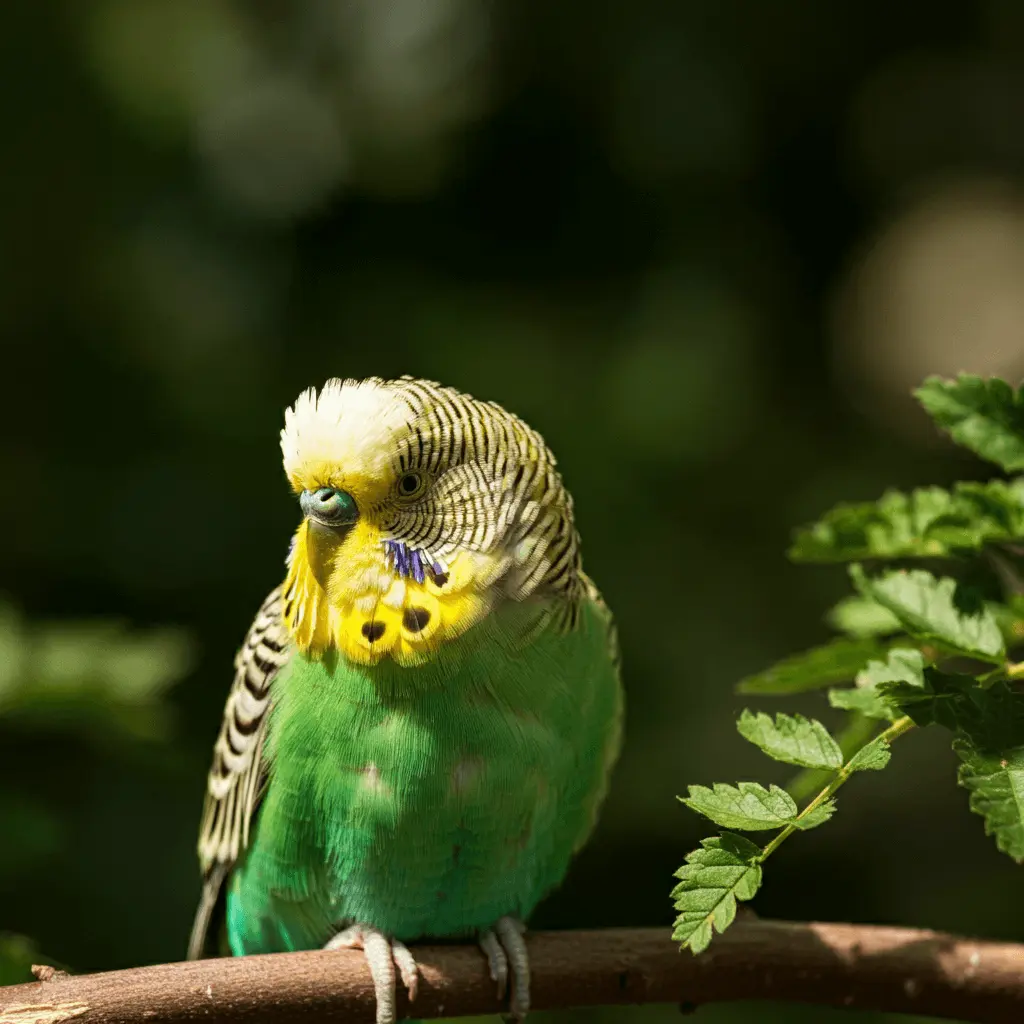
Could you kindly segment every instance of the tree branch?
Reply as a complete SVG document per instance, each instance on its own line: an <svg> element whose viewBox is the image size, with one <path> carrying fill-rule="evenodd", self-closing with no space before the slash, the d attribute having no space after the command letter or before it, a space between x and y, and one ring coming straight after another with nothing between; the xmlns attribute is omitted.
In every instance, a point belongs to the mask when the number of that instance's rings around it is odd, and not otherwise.
<svg viewBox="0 0 1024 1024"><path fill-rule="evenodd" d="M1024 1021L1024 946L963 939L929 931L843 924L794 923L741 918L700 957L679 952L667 928L534 933L529 936L534 1009L554 1009L599 1005L675 1002L687 1006L738 1000L776 1000L926 1015L990 1024ZM0 989L0 1024L179 1024L185 1022L272 1024L315 1019L373 1020L373 988L361 952L316 951L162 965L84 976L53 975L48 980ZM481 953L473 946L431 945L414 949L422 971L419 994L412 1008L401 994L399 1012L425 1018L499 1012L500 1008Z"/></svg>

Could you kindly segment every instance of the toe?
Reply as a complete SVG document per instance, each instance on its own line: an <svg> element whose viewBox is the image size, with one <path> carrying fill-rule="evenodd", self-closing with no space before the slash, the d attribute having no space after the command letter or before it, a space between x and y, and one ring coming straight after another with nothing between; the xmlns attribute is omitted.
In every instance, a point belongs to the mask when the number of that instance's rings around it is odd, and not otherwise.
<svg viewBox="0 0 1024 1024"><path fill-rule="evenodd" d="M375 929L357 924L344 929L328 941L323 948L329 950L348 948L362 949L374 984L376 1004L376 1024L396 1024L396 964L410 993L410 999L415 997L418 977L415 962L406 947L400 943L392 943L384 934Z"/></svg>
<svg viewBox="0 0 1024 1024"><path fill-rule="evenodd" d="M323 950L335 950L345 948L363 949L363 929L356 924L345 929L334 936L324 945Z"/></svg>
<svg viewBox="0 0 1024 1024"><path fill-rule="evenodd" d="M522 1021L528 1013L530 1004L530 972L528 952L523 937L524 927L520 921L506 916L497 922L494 930L507 956L511 977L510 1017L516 1021Z"/></svg>
<svg viewBox="0 0 1024 1024"><path fill-rule="evenodd" d="M410 1002L414 1001L417 996L419 975L418 966L412 954L404 944L396 940L392 942L392 954L394 962L397 967L402 980L408 992Z"/></svg>
<svg viewBox="0 0 1024 1024"><path fill-rule="evenodd" d="M503 1000L506 994L508 981L508 958L494 930L489 930L480 936L479 943L487 958L491 978L496 982L498 999Z"/></svg>
<svg viewBox="0 0 1024 1024"><path fill-rule="evenodd" d="M396 984L395 967L390 943L384 935L379 932L366 930L363 934L363 950L374 984L376 999L376 1024L393 1024L396 1020Z"/></svg>

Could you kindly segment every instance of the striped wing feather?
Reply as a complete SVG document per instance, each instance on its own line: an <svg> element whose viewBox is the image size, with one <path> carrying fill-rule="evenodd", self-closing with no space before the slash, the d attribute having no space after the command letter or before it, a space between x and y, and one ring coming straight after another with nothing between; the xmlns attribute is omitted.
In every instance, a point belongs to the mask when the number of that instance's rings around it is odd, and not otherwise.
<svg viewBox="0 0 1024 1024"><path fill-rule="evenodd" d="M278 587L264 600L235 659L235 676L229 692L208 778L198 849L205 882L189 943L188 960L202 957L210 924L226 874L248 844L250 824L266 783L266 767L261 754L272 696L272 680L291 655L288 638L282 618L282 588Z"/></svg>

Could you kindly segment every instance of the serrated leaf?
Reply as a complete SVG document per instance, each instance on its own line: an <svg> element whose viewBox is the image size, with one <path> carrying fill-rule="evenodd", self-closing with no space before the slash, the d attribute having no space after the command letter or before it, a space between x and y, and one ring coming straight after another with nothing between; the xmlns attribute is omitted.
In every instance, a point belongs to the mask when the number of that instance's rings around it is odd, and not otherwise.
<svg viewBox="0 0 1024 1024"><path fill-rule="evenodd" d="M1024 538L1024 481L1018 478L1012 481L965 482L956 484L951 492L938 487L921 488L909 493L891 490L874 502L839 504L814 523L796 530L788 557L799 562L826 563L874 559L945 557L977 550L990 543L1006 543Z"/></svg>
<svg viewBox="0 0 1024 1024"><path fill-rule="evenodd" d="M984 694L974 677L953 673L946 673L930 667L925 669L920 683L901 680L878 682L876 689L882 698L901 713L907 715L918 727L937 723L954 730L969 719L973 722L974 708L973 693Z"/></svg>
<svg viewBox="0 0 1024 1024"><path fill-rule="evenodd" d="M808 719L801 715L777 714L774 721L765 713L753 713L745 709L736 726L741 735L774 759L790 764L810 768L837 769L843 765L842 753L837 742L820 722Z"/></svg>
<svg viewBox="0 0 1024 1024"><path fill-rule="evenodd" d="M761 849L743 837L726 832L720 836L702 840L700 848L687 855L686 864L675 873L680 882L671 893L675 909L680 912L674 924L673 938L696 954L704 950L711 941L713 930L722 932L735 920L736 900L750 900L760 887L762 872L759 862Z"/></svg>
<svg viewBox="0 0 1024 1024"><path fill-rule="evenodd" d="M786 695L804 692L851 680L870 659L884 655L885 647L875 640L839 638L829 643L785 659L763 672L747 677L738 684L737 691L746 694L771 695Z"/></svg>
<svg viewBox="0 0 1024 1024"><path fill-rule="evenodd" d="M951 492L934 486L907 493L891 490L874 502L840 504L825 514L819 521L796 531L789 556L796 561L824 563L877 558L889 559L945 557L978 550L987 544L1017 541L1024 537L1024 482L1018 479L1011 481L965 482L956 484Z"/></svg>
<svg viewBox="0 0 1024 1024"><path fill-rule="evenodd" d="M856 682L859 687L872 687L881 682L902 681L912 685L922 686L925 665L923 654L918 650L911 648L893 648L887 654L884 660L873 660L857 675Z"/></svg>
<svg viewBox="0 0 1024 1024"><path fill-rule="evenodd" d="M970 791L969 805L971 810L984 817L986 834L995 836L997 847L1019 863L1024 861L1024 745L988 753L980 751L966 737L954 741L954 749L963 762L958 775L958 781Z"/></svg>
<svg viewBox="0 0 1024 1024"><path fill-rule="evenodd" d="M837 603L826 616L827 623L838 631L859 639L891 635L900 631L900 622L892 612L876 602L857 596L848 596Z"/></svg>
<svg viewBox="0 0 1024 1024"><path fill-rule="evenodd" d="M962 374L952 380L931 376L915 392L916 397L939 426L950 434L953 440L1009 471L1024 469L1024 395L999 378L984 379L972 374Z"/></svg>
<svg viewBox="0 0 1024 1024"><path fill-rule="evenodd" d="M828 695L829 703L836 708L860 712L870 718L893 721L900 713L879 692L878 683L901 681L914 686L923 687L924 658L920 651L909 648L895 648L890 650L884 660L872 660L856 677L856 686L849 689L831 689Z"/></svg>
<svg viewBox="0 0 1024 1024"><path fill-rule="evenodd" d="M843 689L829 689L828 699L831 706L838 709L857 712L873 719L893 721L899 714L881 696L873 686L857 687Z"/></svg>
<svg viewBox="0 0 1024 1024"><path fill-rule="evenodd" d="M785 791L773 784L768 790L759 784L751 782L740 782L735 787L717 782L712 788L696 785L688 786L688 798L680 798L684 804L724 828L754 831L778 828L793 823L798 811L795 803Z"/></svg>
<svg viewBox="0 0 1024 1024"><path fill-rule="evenodd" d="M851 759L848 765L848 770L852 771L871 770L880 770L886 767L891 757L889 745L880 737L878 738L862 747Z"/></svg>
<svg viewBox="0 0 1024 1024"><path fill-rule="evenodd" d="M998 626L990 611L982 605L972 612L962 611L958 608L957 582L950 578L938 578L923 570L900 570L869 578L857 564L850 567L851 578L862 595L883 605L898 617L904 629L916 638L936 642L952 652L995 663L1001 662L1005 656L1005 644Z"/></svg>
<svg viewBox="0 0 1024 1024"><path fill-rule="evenodd" d="M835 810L835 800L829 799L811 810L807 810L795 821L791 823L801 830L806 831L817 827L830 819Z"/></svg>
<svg viewBox="0 0 1024 1024"><path fill-rule="evenodd" d="M1024 695L1007 681L999 681L987 689L965 687L948 698L944 707L945 717L956 730L953 748L962 762L958 779L970 792L970 809L984 817L986 833L995 836L998 848L1019 862L1024 861Z"/></svg>

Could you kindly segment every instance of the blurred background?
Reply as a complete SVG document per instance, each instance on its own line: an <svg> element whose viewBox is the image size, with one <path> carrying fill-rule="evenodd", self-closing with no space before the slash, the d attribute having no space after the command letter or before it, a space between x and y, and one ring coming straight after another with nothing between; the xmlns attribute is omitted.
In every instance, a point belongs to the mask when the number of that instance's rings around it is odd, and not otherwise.
<svg viewBox="0 0 1024 1024"><path fill-rule="evenodd" d="M280 470L278 437L284 406L329 376L419 374L503 403L547 436L576 499L586 562L619 617L629 698L627 743L598 833L534 921L539 927L670 925L672 873L709 827L674 799L689 783L787 777L735 734L736 680L828 635L821 615L846 588L843 570L791 567L784 558L790 529L839 500L987 473L938 437L908 394L924 375L964 370L1019 378L1024 367L1024 6L1016 0L916 3L789 0L561 0L7 0L0 46L8 86L0 92L0 335L7 428L0 439L0 523L0 918L3 982L46 955L80 972L181 959L198 891L194 844L208 763L236 648L262 596L279 581L297 510ZM772 860L755 907L762 916L904 923L1023 941L1024 873L997 851L954 783L955 763L941 735L901 740L891 769L845 788L830 827L796 838ZM700 1010L699 1021L832 1021L828 1011L739 1005ZM655 1022L678 1015L669 1007L537 1016L541 1019ZM835 721L816 698L804 708Z"/></svg>

